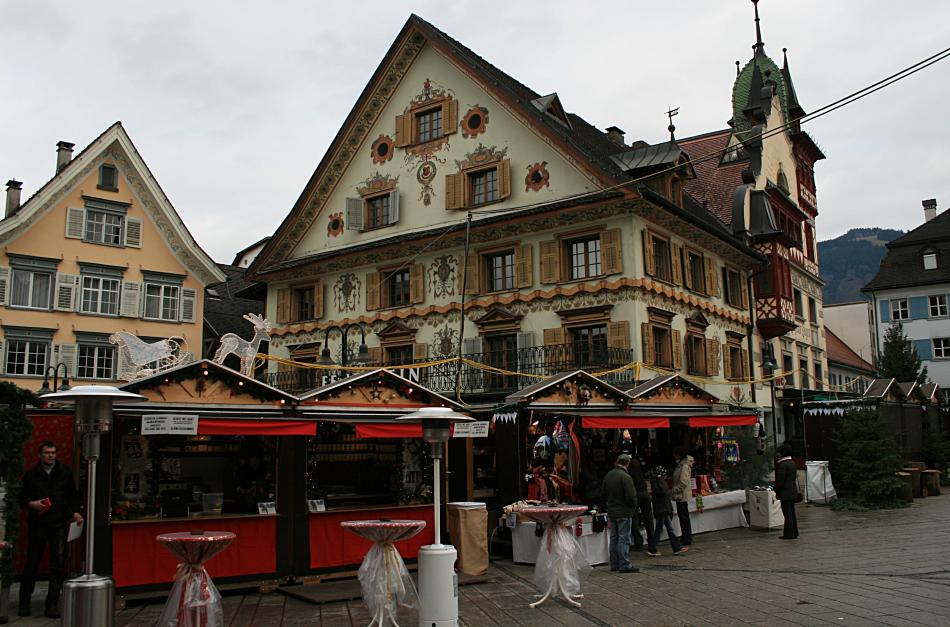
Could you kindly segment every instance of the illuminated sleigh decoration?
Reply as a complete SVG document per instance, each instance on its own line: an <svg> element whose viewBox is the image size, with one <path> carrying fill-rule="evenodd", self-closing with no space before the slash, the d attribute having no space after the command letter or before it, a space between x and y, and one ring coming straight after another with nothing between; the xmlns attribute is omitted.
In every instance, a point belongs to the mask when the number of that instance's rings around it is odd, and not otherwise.
<svg viewBox="0 0 950 627"><path fill-rule="evenodd" d="M117 379L128 381L132 381L164 371L192 360L193 356L189 353L181 350L184 339L177 336L149 343L142 340L132 333L122 331L112 334L109 338L110 342L117 345L119 353Z"/></svg>

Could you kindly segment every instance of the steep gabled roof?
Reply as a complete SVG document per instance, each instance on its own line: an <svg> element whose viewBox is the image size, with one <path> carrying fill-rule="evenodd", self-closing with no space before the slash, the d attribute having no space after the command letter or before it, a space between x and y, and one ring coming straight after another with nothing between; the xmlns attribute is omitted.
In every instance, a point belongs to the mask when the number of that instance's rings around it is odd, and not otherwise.
<svg viewBox="0 0 950 627"><path fill-rule="evenodd" d="M589 174L607 185L630 180L609 157L625 149L576 114L565 113L567 123L549 111L551 105L558 104L557 110L561 110L559 99L543 97L497 68L468 48L416 15L411 15L372 76L291 210L251 266L251 276L258 276L289 257L295 245L304 237L321 204L316 198L319 193L328 192L338 181L327 176L330 167L350 162L355 151L370 130L375 115L385 104L392 92L391 69L397 66L404 72L410 66L417 52L427 43L434 46L531 124L563 151L573 154L576 163L587 169ZM540 108L536 102L546 105Z"/></svg>
<svg viewBox="0 0 950 627"><path fill-rule="evenodd" d="M219 264L219 267L227 277L227 281L206 287L203 321L213 335L219 337L230 332L246 338L254 335L253 325L242 316L251 313L262 315L264 311L264 301L248 298L238 295L254 284L245 279L246 269L231 265Z"/></svg>
<svg viewBox="0 0 950 627"><path fill-rule="evenodd" d="M732 198L737 186L742 184L741 171L749 165L748 159L724 162L724 158L732 133L731 129L724 129L684 139L679 139L677 143L690 154L696 174L696 178L687 182L684 188L686 193L725 224L730 226L732 219Z"/></svg>
<svg viewBox="0 0 950 627"><path fill-rule="evenodd" d="M840 338L827 327L825 327L826 339L826 349L829 362L835 362L844 366L848 367L871 374L875 372L874 367L855 352Z"/></svg>
<svg viewBox="0 0 950 627"><path fill-rule="evenodd" d="M118 162L126 172L133 172L134 179L129 180L130 186L142 200L142 208L161 232L166 243L182 263L204 285L224 281L226 277L211 258L195 241L136 148L120 122L115 122L86 147L38 190L10 216L0 221L0 245L6 244L30 228L37 219L48 212L60 201L64 191L78 184L97 166L100 159L115 146L118 150L109 153L110 158Z"/></svg>
<svg viewBox="0 0 950 627"><path fill-rule="evenodd" d="M862 288L863 293L890 288L950 283L950 209L945 211L902 236L886 244L888 251L881 263L879 270L872 280ZM937 257L937 268L925 271L923 264L923 253L934 253Z"/></svg>

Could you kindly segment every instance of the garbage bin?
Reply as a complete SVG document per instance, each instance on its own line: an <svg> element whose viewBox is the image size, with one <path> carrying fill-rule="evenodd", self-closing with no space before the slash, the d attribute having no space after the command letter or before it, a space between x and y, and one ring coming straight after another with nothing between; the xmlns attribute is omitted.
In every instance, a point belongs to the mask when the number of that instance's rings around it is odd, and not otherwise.
<svg viewBox="0 0 950 627"><path fill-rule="evenodd" d="M487 509L485 503L477 502L449 502L447 506L447 516L448 530L452 545L456 547L458 554L457 562L459 571L468 575L480 575L487 572L489 562L487 540L488 531L487 524Z"/></svg>

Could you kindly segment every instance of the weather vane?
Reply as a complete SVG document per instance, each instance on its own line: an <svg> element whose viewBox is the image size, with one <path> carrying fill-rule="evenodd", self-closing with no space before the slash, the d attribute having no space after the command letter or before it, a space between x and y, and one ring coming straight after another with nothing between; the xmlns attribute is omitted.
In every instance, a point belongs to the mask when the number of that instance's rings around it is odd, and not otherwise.
<svg viewBox="0 0 950 627"><path fill-rule="evenodd" d="M668 131L670 132L670 141L675 141L674 133L675 131L675 126L673 123L672 118L677 115L679 111L679 107L675 108L671 108L665 113L668 115L669 121Z"/></svg>

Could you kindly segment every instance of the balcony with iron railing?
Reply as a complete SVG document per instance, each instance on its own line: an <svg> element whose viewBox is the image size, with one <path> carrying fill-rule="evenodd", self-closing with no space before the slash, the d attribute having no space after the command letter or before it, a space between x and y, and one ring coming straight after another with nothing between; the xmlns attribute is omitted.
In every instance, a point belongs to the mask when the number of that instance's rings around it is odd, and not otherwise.
<svg viewBox="0 0 950 627"><path fill-rule="evenodd" d="M617 369L634 361L634 352L630 349L615 348L600 344L568 344L526 347L507 350L463 354L462 366L455 360L444 362L444 358L411 364L383 363L365 365L385 367L430 390L446 395L453 395L458 385L463 395L502 397L557 373L578 370L596 373ZM259 377L261 381L291 394L301 394L354 372L320 368L297 367L287 371L262 373ZM614 385L634 382L634 369L626 369L602 375L601 379Z"/></svg>

